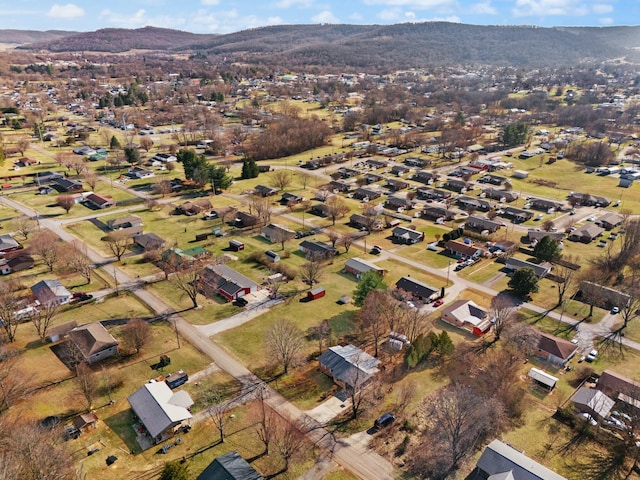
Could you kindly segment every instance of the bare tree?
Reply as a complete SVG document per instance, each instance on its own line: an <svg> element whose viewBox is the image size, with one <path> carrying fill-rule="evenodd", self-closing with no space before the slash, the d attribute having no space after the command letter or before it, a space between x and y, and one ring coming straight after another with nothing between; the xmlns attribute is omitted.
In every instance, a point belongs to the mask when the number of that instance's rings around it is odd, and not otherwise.
<svg viewBox="0 0 640 480"><path fill-rule="evenodd" d="M434 395L425 400L421 408L422 415L430 427L424 432L428 436L431 447L428 455L420 455L413 460L412 469L419 467L423 476L430 478L444 478L457 469L462 459L470 453L474 447L492 432L496 423L496 419L502 416L502 410L500 404L495 399L482 397L476 394L472 388L458 383L440 390ZM482 409L476 408L479 404L483 405Z"/></svg>
<svg viewBox="0 0 640 480"><path fill-rule="evenodd" d="M300 274L303 281L311 287L318 282L323 272L324 268L321 262L312 255L311 258L300 267Z"/></svg>
<svg viewBox="0 0 640 480"><path fill-rule="evenodd" d="M353 234L348 233L341 235L341 236L338 242L341 245L345 248L345 252L348 253L351 246L356 238L357 237Z"/></svg>
<svg viewBox="0 0 640 480"><path fill-rule="evenodd" d="M33 238L30 245L31 251L48 267L49 272L53 272L55 266L59 258L60 248L59 237L49 230L40 230Z"/></svg>
<svg viewBox="0 0 640 480"><path fill-rule="evenodd" d="M135 350L136 353L139 353L140 349L144 347L148 342L151 336L151 330L148 322L140 318L131 318L124 327L124 332L125 344L129 347Z"/></svg>
<svg viewBox="0 0 640 480"><path fill-rule="evenodd" d="M336 219L344 217L350 210L346 202L342 197L336 196L331 196L326 200L327 210L327 215L332 221L332 225L335 225Z"/></svg>
<svg viewBox="0 0 640 480"><path fill-rule="evenodd" d="M12 226L13 230L17 232L23 236L25 241L27 240L30 233L34 231L37 227L37 222L32 218L25 215L22 215L12 220Z"/></svg>
<svg viewBox="0 0 640 480"><path fill-rule="evenodd" d="M19 364L20 354L18 350L3 345L0 349L0 414L4 412L10 408L14 402L22 397L28 389L28 382L29 376L23 374L20 370Z"/></svg>
<svg viewBox="0 0 640 480"><path fill-rule="evenodd" d="M55 316L58 313L59 307L56 303L51 302L49 303L42 304L29 314L29 319L34 326L43 344L45 343L48 330L52 323Z"/></svg>
<svg viewBox="0 0 640 480"><path fill-rule="evenodd" d="M129 234L125 231L120 230L111 232L106 236L105 240L110 251L117 259L119 262L128 250L131 240Z"/></svg>
<svg viewBox="0 0 640 480"><path fill-rule="evenodd" d="M290 366L294 364L303 346L304 341L302 332L296 325L285 319L281 319L276 321L266 334L266 347L271 355L277 362L283 366L284 374L287 374Z"/></svg>
<svg viewBox="0 0 640 480"><path fill-rule="evenodd" d="M536 349L540 339L539 333L532 326L519 322L514 322L502 333L508 343L508 346L514 348L517 353L525 357L531 355Z"/></svg>
<svg viewBox="0 0 640 480"><path fill-rule="evenodd" d="M271 180L271 185L279 190L284 190L291 185L292 181L292 176L290 171L285 169L278 169L273 172Z"/></svg>
<svg viewBox="0 0 640 480"><path fill-rule="evenodd" d="M298 176L300 183L302 186L305 191L312 178L314 176L306 172L300 172Z"/></svg>
<svg viewBox="0 0 640 480"><path fill-rule="evenodd" d="M140 139L140 144L141 148L145 150L148 154L149 150L153 147L153 141L150 137L145 136Z"/></svg>
<svg viewBox="0 0 640 480"><path fill-rule="evenodd" d="M3 328L9 343L13 343L15 339L17 328L21 320L14 314L18 310L19 300L18 292L21 288L19 284L16 280L11 279L11 280L0 282L0 323Z"/></svg>
<svg viewBox="0 0 640 480"><path fill-rule="evenodd" d="M324 319L318 325L311 327L307 330L308 336L309 339L313 339L318 341L318 347L319 353L322 353L325 340L327 340L331 337L332 330L328 320Z"/></svg>
<svg viewBox="0 0 640 480"><path fill-rule="evenodd" d="M74 381L78 389L83 396L86 402L87 410L91 410L95 399L99 389L99 381L90 366L82 362L76 365Z"/></svg>
<svg viewBox="0 0 640 480"><path fill-rule="evenodd" d="M221 225L224 225L228 219L235 217L238 208L230 206L228 207L220 208L215 210L216 214L217 214L221 221Z"/></svg>
<svg viewBox="0 0 640 480"><path fill-rule="evenodd" d="M193 308L198 308L198 303L197 298L199 291L201 274L203 270L203 266L201 262L195 261L188 265L183 265L171 275L170 280L171 284L189 298L192 303Z"/></svg>
<svg viewBox="0 0 640 480"><path fill-rule="evenodd" d="M266 224L270 221L271 215L271 205L269 197L264 197L257 195L252 195L250 199L249 207L251 212L257 217L262 224Z"/></svg>
<svg viewBox="0 0 640 480"><path fill-rule="evenodd" d="M67 214L68 214L72 207L76 204L75 200L73 196L68 194L64 194L58 196L56 201L57 205L64 209Z"/></svg>
<svg viewBox="0 0 640 480"><path fill-rule="evenodd" d="M83 156L74 156L76 157L72 159L67 166L75 171L76 175L76 176L80 176L83 172L87 170L87 166L86 161Z"/></svg>
<svg viewBox="0 0 640 480"><path fill-rule="evenodd" d="M422 313L419 308L410 308L408 307L404 309L405 313L400 317L401 323L401 329L412 344L419 335L424 333L428 325L429 316L425 313Z"/></svg>
<svg viewBox="0 0 640 480"><path fill-rule="evenodd" d="M326 233L330 242L333 248L334 247L335 248L337 243L340 239L342 235L338 232L332 229L328 229L325 233Z"/></svg>
<svg viewBox="0 0 640 480"><path fill-rule="evenodd" d="M30 140L26 138L21 138L16 144L21 156L24 156L24 152L28 150L30 146Z"/></svg>
<svg viewBox="0 0 640 480"><path fill-rule="evenodd" d="M206 410L219 434L219 442L224 444L225 436L226 413L229 408L229 404L224 401L219 391L214 387L206 392L203 396Z"/></svg>
<svg viewBox="0 0 640 480"><path fill-rule="evenodd" d="M514 318L516 310L514 303L510 298L504 295L499 295L492 298L491 303L491 315L493 318L493 330L496 341L499 340L503 332Z"/></svg>
<svg viewBox="0 0 640 480"><path fill-rule="evenodd" d="M566 294L573 289L575 282L577 270L568 266L568 263L554 265L554 280L557 286L558 298L558 305L561 305ZM576 261L567 256L564 261L575 263Z"/></svg>
<svg viewBox="0 0 640 480"><path fill-rule="evenodd" d="M264 447L264 454L269 455L269 448L275 435L276 421L275 415L266 403L266 399L268 395L268 391L264 386L259 388L258 389L256 394L260 411L260 416L256 430L257 435Z"/></svg>
<svg viewBox="0 0 640 480"><path fill-rule="evenodd" d="M295 236L295 232L279 228L276 228L271 235L271 241L275 243L281 243L281 249L284 250L285 248L285 243L294 238Z"/></svg>
<svg viewBox="0 0 640 480"><path fill-rule="evenodd" d="M91 190L95 190L97 184L99 179L97 174L94 172L90 170L86 170L83 174L83 179L87 184L90 188Z"/></svg>
<svg viewBox="0 0 640 480"><path fill-rule="evenodd" d="M291 460L301 453L306 442L305 435L294 422L290 422L284 419L280 418L276 425L273 443L275 449L282 458L284 462L283 472L288 471Z"/></svg>
<svg viewBox="0 0 640 480"><path fill-rule="evenodd" d="M85 279L87 284L91 284L92 265L93 265L88 255L88 246L83 242L78 240L74 240L63 247L62 257L65 259L66 265L70 270L79 274Z"/></svg>
<svg viewBox="0 0 640 480"><path fill-rule="evenodd" d="M374 347L374 356L378 358L378 350L381 337L388 331L389 325L386 316L387 311L380 306L392 302L397 304L398 302L389 295L386 291L380 290L371 290L366 297L363 306L357 315L359 322L364 329L370 333L373 339Z"/></svg>
<svg viewBox="0 0 640 480"><path fill-rule="evenodd" d="M167 194L170 194L172 190L172 186L170 181L165 179L155 183L153 188L155 193L162 196L163 199Z"/></svg>

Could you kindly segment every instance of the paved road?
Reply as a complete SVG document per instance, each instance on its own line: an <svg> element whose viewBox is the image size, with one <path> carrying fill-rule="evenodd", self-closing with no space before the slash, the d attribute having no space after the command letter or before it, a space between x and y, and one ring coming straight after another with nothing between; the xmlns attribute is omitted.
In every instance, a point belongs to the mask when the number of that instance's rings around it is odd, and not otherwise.
<svg viewBox="0 0 640 480"><path fill-rule="evenodd" d="M367 480L393 480L393 467L391 463L374 452L363 454L360 450L340 442L335 443L327 430L263 382L231 355L179 315L173 314L172 308L161 299L143 288L133 288L132 292L153 311L160 315L166 315L169 322L174 325L179 333L196 348L213 360L218 367L240 381L247 393L258 387L267 388L267 402L273 410L287 420L303 426L309 439L321 448L334 453L332 459L359 478ZM102 269L118 281L119 285L141 285L140 280L132 277L112 263L104 264L114 259L106 259L87 244L87 253L93 264L104 265ZM69 242L77 239L67 231L55 220L40 217L40 225L54 232L63 240ZM30 208L5 197L0 197L1 202L31 217L36 217L37 213Z"/></svg>

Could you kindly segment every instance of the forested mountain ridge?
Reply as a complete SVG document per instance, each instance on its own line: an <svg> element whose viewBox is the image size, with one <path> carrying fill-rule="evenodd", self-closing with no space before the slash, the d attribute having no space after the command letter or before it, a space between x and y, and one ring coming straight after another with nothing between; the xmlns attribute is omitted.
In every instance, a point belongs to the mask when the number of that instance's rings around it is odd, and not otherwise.
<svg viewBox="0 0 640 480"><path fill-rule="evenodd" d="M78 32L52 30L42 31L28 30L0 29L0 43L21 45L22 44L28 44L36 42L48 42L78 34Z"/></svg>
<svg viewBox="0 0 640 480"><path fill-rule="evenodd" d="M74 35L48 42L43 42L23 47L61 51L123 52L142 49L196 53L252 63L266 63L292 67L306 65L361 68L374 66L413 67L444 64L485 64L527 66L573 65L585 62L618 59L634 62L640 61L640 27L561 27L547 28L528 26L486 26L439 22L388 25L287 25L264 27L223 35L205 35L151 27L133 30L117 29L106 29Z"/></svg>

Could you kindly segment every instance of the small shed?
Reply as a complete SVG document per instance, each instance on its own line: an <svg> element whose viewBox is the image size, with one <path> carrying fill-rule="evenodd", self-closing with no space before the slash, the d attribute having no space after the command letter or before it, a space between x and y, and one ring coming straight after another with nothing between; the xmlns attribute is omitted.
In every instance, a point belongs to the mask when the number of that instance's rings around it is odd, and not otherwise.
<svg viewBox="0 0 640 480"><path fill-rule="evenodd" d="M277 253L271 250L264 251L267 258L270 262L276 262L280 261L281 258L280 257Z"/></svg>
<svg viewBox="0 0 640 480"><path fill-rule="evenodd" d="M234 239L229 241L229 248L234 251L239 251L244 250L245 246L243 242Z"/></svg>
<svg viewBox="0 0 640 480"><path fill-rule="evenodd" d="M307 292L307 299L309 300L313 300L318 299L322 297L326 294L324 287L320 286L318 286Z"/></svg>
<svg viewBox="0 0 640 480"><path fill-rule="evenodd" d="M554 388L558 380L559 379L537 368L534 367L529 371L528 375L535 383L545 388L550 391Z"/></svg>
<svg viewBox="0 0 640 480"><path fill-rule="evenodd" d="M183 370L179 370L179 371L172 373L165 378L165 382L172 390L182 385L187 382L189 378L187 373Z"/></svg>

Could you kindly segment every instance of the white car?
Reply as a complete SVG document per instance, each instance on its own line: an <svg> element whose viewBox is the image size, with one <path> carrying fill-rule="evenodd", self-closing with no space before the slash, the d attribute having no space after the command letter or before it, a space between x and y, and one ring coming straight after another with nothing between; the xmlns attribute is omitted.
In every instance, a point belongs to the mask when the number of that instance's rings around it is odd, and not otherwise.
<svg viewBox="0 0 640 480"><path fill-rule="evenodd" d="M618 306L614 306L611 310L612 315L613 314L616 314L620 312L620 310Z"/></svg>
<svg viewBox="0 0 640 480"><path fill-rule="evenodd" d="M595 426L597 425L597 421L588 413L584 412L583 413L579 413L578 416L586 421L588 421L590 425Z"/></svg>
<svg viewBox="0 0 640 480"><path fill-rule="evenodd" d="M596 217L594 216L590 216L586 218L587 221L591 221L592 222L596 220Z"/></svg>

